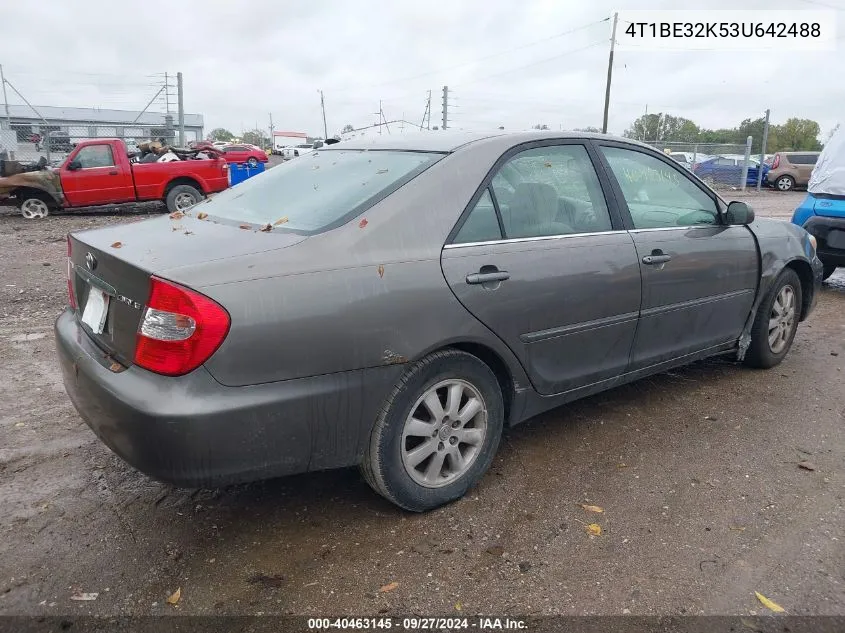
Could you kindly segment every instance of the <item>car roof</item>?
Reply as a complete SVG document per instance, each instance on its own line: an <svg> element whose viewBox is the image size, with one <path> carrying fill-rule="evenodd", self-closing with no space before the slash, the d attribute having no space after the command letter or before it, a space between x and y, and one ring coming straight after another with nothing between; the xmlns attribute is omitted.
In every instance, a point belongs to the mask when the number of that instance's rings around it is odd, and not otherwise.
<svg viewBox="0 0 845 633"><path fill-rule="evenodd" d="M587 139L610 140L626 143L654 150L652 146L630 139L595 133L564 131L540 131L508 132L499 130L470 132L465 131L439 130L437 131L411 132L398 135L386 134L354 138L325 146L320 150L334 151L348 149L398 150L428 152L453 152L464 146L487 139L509 140L514 145L526 142L559 139Z"/></svg>

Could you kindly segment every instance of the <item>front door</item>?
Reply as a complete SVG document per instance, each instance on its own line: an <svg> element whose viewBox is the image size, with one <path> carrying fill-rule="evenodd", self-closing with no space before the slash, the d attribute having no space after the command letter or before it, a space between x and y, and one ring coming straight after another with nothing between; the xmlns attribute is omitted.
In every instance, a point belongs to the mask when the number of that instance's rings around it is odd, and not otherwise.
<svg viewBox="0 0 845 633"><path fill-rule="evenodd" d="M640 306L640 274L633 239L623 228L620 217L610 214L587 146L581 142L566 143L558 141L519 147L505 155L485 182L442 253L442 270L457 299L475 316L507 344L523 364L537 392L544 394L560 393L623 373L627 366Z"/></svg>
<svg viewBox="0 0 845 633"><path fill-rule="evenodd" d="M624 201L623 216L630 227L640 263L642 278L642 304L639 324L632 353L630 370L635 370L733 341L738 340L753 303L759 278L757 245L751 232L746 226L726 226L716 197L668 159L648 151L602 142L599 148L613 177L617 197Z"/></svg>
<svg viewBox="0 0 845 633"><path fill-rule="evenodd" d="M70 156L62 168L60 175L64 194L70 205L76 207L80 206L127 202L135 198L131 172L126 168L117 166L110 144L94 144L84 146ZM67 169L71 161L77 165L77 169Z"/></svg>

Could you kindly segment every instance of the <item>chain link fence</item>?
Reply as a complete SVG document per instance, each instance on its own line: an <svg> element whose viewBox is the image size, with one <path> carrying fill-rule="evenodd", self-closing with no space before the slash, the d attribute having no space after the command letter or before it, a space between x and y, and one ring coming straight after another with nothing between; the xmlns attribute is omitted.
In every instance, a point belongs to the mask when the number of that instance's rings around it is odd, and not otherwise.
<svg viewBox="0 0 845 633"><path fill-rule="evenodd" d="M37 124L23 123L12 123L10 131L6 130L1 140L9 159L13 159L23 163L35 163L44 158L49 165L56 166L60 164L80 141L102 138L118 138L123 140L131 153L142 142L150 140L160 140L167 145L179 145L179 129L165 119L160 125L142 124L116 125L93 122L86 124L71 125L60 122L43 121ZM185 138L186 144L200 139L198 131L186 129Z"/></svg>

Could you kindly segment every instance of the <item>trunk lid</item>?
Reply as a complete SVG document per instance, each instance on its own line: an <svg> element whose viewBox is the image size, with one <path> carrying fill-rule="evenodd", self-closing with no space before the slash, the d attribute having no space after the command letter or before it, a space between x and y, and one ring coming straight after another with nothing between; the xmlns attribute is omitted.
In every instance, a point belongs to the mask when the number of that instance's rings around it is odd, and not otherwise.
<svg viewBox="0 0 845 633"><path fill-rule="evenodd" d="M170 273L180 268L283 248L304 240L305 236L280 232L267 234L259 232L256 225L243 230L239 225L185 216L177 219L165 216L159 218L74 233L69 236L71 248L69 275L77 306L76 315L89 335L107 354L125 365L133 364L136 336L150 289L150 278L155 275L178 282L178 276ZM105 293L105 319L100 334L82 320L84 311L93 292Z"/></svg>

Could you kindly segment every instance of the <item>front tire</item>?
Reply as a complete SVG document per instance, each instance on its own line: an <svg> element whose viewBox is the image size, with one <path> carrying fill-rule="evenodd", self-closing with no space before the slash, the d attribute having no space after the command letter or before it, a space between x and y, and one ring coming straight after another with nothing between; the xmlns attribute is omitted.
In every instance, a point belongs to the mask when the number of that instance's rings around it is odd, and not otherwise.
<svg viewBox="0 0 845 633"><path fill-rule="evenodd" d="M757 368L770 368L779 364L787 354L792 345L799 321L802 302L802 289L799 277L793 269L787 267L777 278L759 307L751 332L751 342L744 360L746 365Z"/></svg>
<svg viewBox="0 0 845 633"><path fill-rule="evenodd" d="M20 200L19 205L20 210L23 217L29 220L40 219L46 218L49 214L50 206L46 195L42 196L34 194L28 194Z"/></svg>
<svg viewBox="0 0 845 633"><path fill-rule="evenodd" d="M373 489L393 503L407 510L422 512L461 498L487 471L497 450L504 422L503 396L498 381L489 367L475 356L456 350L444 350L430 355L411 366L388 397L375 423L361 467L364 478Z"/></svg>
<svg viewBox="0 0 845 633"><path fill-rule="evenodd" d="M780 191L788 191L792 190L795 186L795 181L790 175L784 175L777 178L775 182L775 187Z"/></svg>
<svg viewBox="0 0 845 633"><path fill-rule="evenodd" d="M822 280L826 280L833 275L837 267L837 266L830 264L823 263L823 269Z"/></svg>
<svg viewBox="0 0 845 633"><path fill-rule="evenodd" d="M167 195L165 200L167 209L170 213L177 212L185 212L204 198L203 193L191 185L177 185L170 190Z"/></svg>

